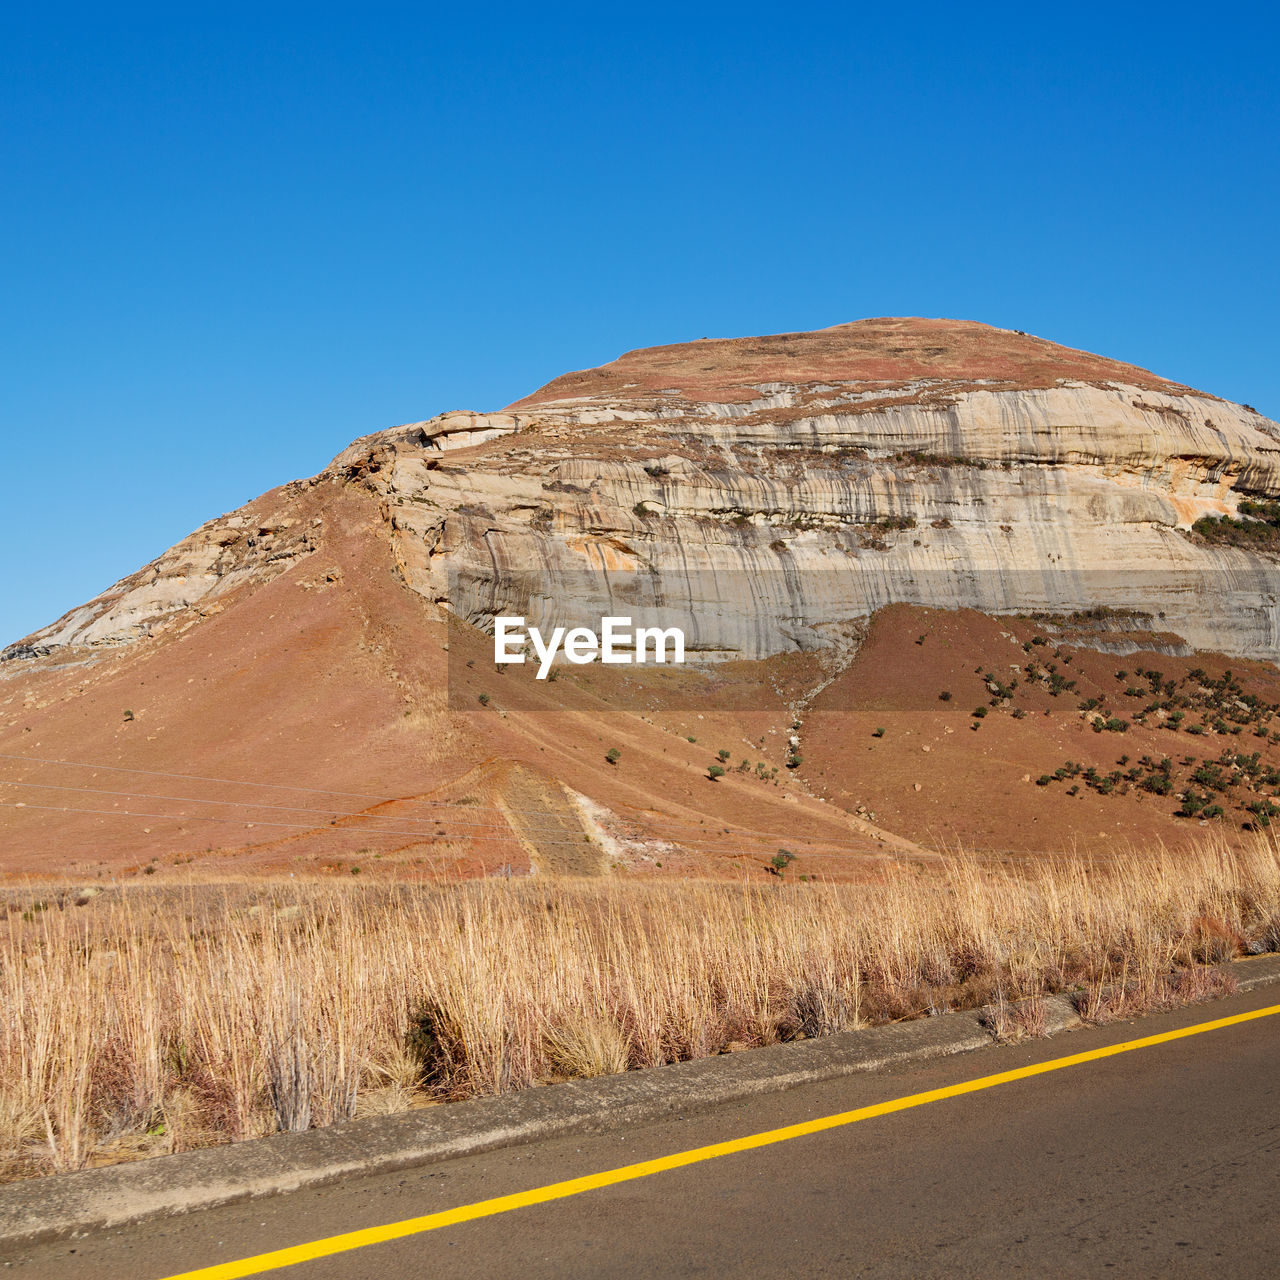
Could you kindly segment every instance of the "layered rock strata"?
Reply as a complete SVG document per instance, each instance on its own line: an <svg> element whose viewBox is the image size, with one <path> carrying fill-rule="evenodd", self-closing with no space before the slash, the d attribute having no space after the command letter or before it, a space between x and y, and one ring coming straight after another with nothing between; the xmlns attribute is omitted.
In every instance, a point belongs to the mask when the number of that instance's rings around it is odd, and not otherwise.
<svg viewBox="0 0 1280 1280"><path fill-rule="evenodd" d="M500 414L453 413L362 438L313 480L276 491L270 516L240 513L208 524L151 565L9 651L10 656L131 642L297 560L314 546L315 524L297 522L297 495L324 485L362 485L376 493L405 584L483 628L500 613L521 613L540 625L589 621L614 612L685 626L691 650L712 658L753 658L825 645L846 625L893 601L998 613L1113 609L1130 628L1175 633L1193 647L1274 659L1280 655L1280 566L1270 550L1210 544L1192 528L1205 515L1236 515L1242 500L1280 496L1280 426L1257 413L1135 368L1009 331L954 321L878 320L771 338L700 342L631 353L599 369L566 375Z"/></svg>

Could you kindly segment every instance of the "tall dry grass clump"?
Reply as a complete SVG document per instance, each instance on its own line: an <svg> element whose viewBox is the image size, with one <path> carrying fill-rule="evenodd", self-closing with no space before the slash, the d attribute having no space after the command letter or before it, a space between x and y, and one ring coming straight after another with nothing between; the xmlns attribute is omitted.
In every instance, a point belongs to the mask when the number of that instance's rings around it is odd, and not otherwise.
<svg viewBox="0 0 1280 1280"><path fill-rule="evenodd" d="M1280 856L1262 840L1242 852L1212 843L1190 853L1125 854L1107 862L1067 859L998 863L960 857L941 865L900 865L861 885L492 881L438 887L343 884L138 887L102 895L90 905L23 911L15 898L0 934L0 1163L7 1177L332 1123L356 1115L656 1064L942 1010L1075 989L1085 1014L1101 1018L1212 992L1213 984L1187 967L1280 946Z"/></svg>

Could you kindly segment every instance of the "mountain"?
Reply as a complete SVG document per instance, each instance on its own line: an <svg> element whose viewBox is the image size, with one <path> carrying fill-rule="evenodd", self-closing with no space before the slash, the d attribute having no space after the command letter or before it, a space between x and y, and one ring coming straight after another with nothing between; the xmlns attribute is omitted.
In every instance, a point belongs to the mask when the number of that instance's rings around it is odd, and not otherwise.
<svg viewBox="0 0 1280 1280"><path fill-rule="evenodd" d="M808 333L697 342L630 352L604 367L567 374L498 413L453 412L358 439L315 478L285 485L201 529L100 596L6 650L0 663L0 792L6 830L0 864L11 871L144 869L152 857L202 869L287 866L442 876L528 869L664 874L760 867L783 845L813 874L859 875L872 856L916 856L950 843L1018 852L1122 838L1179 840L1222 798L1221 830L1266 822L1277 688L1280 426L1254 411L1121 363L973 321L873 319ZM621 613L682 626L693 663L685 669L566 667L553 682L492 663L492 618L513 613L548 629ZM1218 763L1220 791L1194 780L1206 763ZM729 776L707 777L725 749Z"/></svg>

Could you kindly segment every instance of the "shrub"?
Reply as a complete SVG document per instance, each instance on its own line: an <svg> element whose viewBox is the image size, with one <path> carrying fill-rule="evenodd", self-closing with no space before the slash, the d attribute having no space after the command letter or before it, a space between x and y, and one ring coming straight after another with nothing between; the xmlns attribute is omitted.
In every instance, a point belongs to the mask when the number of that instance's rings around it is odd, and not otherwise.
<svg viewBox="0 0 1280 1280"><path fill-rule="evenodd" d="M979 706L971 713L974 718L980 719L985 717L988 713L988 708L985 706Z"/></svg>
<svg viewBox="0 0 1280 1280"><path fill-rule="evenodd" d="M951 700L952 696L951 692L945 690L939 693L939 699L944 702L947 702Z"/></svg>
<svg viewBox="0 0 1280 1280"><path fill-rule="evenodd" d="M714 764L708 767L708 775L711 780L717 780L725 775L725 770L722 766Z"/></svg>
<svg viewBox="0 0 1280 1280"><path fill-rule="evenodd" d="M782 876L789 864L795 860L795 855L785 848L780 848L770 861L770 866L775 874Z"/></svg>
<svg viewBox="0 0 1280 1280"><path fill-rule="evenodd" d="M1252 801L1246 808L1255 817L1256 825L1263 827L1269 827L1272 819L1280 817L1280 809L1269 799Z"/></svg>
<svg viewBox="0 0 1280 1280"><path fill-rule="evenodd" d="M723 763L729 760L731 753L728 749L720 749L717 753L719 760Z"/></svg>
<svg viewBox="0 0 1280 1280"><path fill-rule="evenodd" d="M1175 816L1186 817L1212 818L1221 816L1223 812L1222 807L1216 804L1210 804L1210 795L1200 795L1189 789L1184 796L1180 808L1176 811Z"/></svg>
<svg viewBox="0 0 1280 1280"><path fill-rule="evenodd" d="M878 738L883 738L886 733L886 729L883 727L877 727L873 732L873 737Z"/></svg>
<svg viewBox="0 0 1280 1280"><path fill-rule="evenodd" d="M621 757L621 753L619 749L615 747L606 752L605 759L612 765L616 765Z"/></svg>
<svg viewBox="0 0 1280 1280"><path fill-rule="evenodd" d="M1239 512L1248 518L1238 520L1228 516L1204 516L1192 525L1192 533L1205 541L1235 546L1274 546L1280 539L1280 503L1241 502Z"/></svg>
<svg viewBox="0 0 1280 1280"><path fill-rule="evenodd" d="M487 706L490 701L490 696L486 693L480 693L478 696L478 702L483 706Z"/></svg>

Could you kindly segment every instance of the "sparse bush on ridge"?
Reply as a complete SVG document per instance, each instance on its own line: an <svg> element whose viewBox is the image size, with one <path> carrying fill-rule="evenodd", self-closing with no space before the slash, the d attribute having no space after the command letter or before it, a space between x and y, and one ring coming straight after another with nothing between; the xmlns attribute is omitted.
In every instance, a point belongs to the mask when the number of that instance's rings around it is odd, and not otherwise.
<svg viewBox="0 0 1280 1280"><path fill-rule="evenodd" d="M1246 500L1239 503L1238 511L1242 519L1237 519L1230 516L1203 516L1192 525L1192 532L1204 541L1234 546L1271 548L1280 543L1280 502L1258 502Z"/></svg>
<svg viewBox="0 0 1280 1280"><path fill-rule="evenodd" d="M1211 839L1185 851L1005 863L974 858L887 868L860 885L785 882L774 876L746 884L503 880L436 886L378 884L363 877L322 884L266 882L176 890L148 882L79 907L11 910L0 928L0 1170L7 1177L71 1168L147 1149L157 1153L404 1109L415 1100L492 1094L568 1077L657 1064L923 1014L936 1007L973 1007L1061 991L1074 992L1088 1017L1206 993L1218 980L1178 968L1280 946L1280 853L1266 832L1241 850Z"/></svg>

